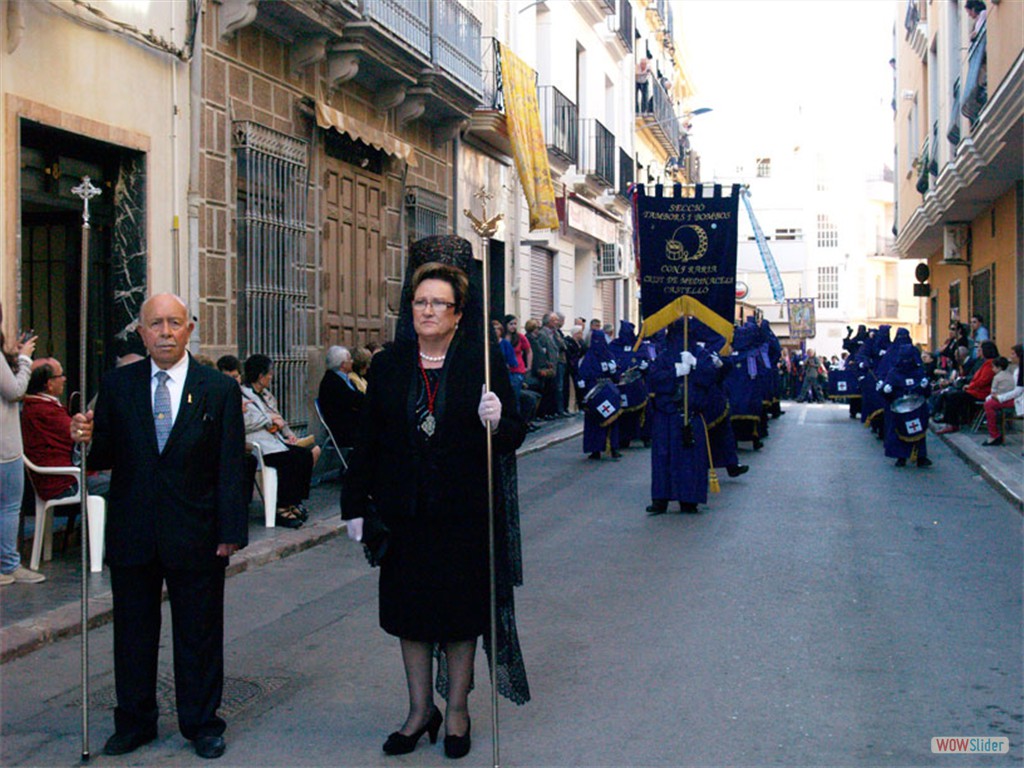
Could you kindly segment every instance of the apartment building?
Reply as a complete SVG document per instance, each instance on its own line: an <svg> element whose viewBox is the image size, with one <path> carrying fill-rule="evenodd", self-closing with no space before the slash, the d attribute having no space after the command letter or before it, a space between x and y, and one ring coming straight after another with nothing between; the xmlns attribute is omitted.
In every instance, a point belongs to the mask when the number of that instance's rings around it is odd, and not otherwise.
<svg viewBox="0 0 1024 768"><path fill-rule="evenodd" d="M942 342L950 319L966 322L971 314L980 313L1002 351L1024 338L1024 180L1024 4L1017 2L989 2L984 15L972 18L961 3L953 0L908 0L899 3L894 45L895 80L894 85L896 187L895 247L903 259L926 259L930 270L928 306L929 344L934 348Z"/></svg>

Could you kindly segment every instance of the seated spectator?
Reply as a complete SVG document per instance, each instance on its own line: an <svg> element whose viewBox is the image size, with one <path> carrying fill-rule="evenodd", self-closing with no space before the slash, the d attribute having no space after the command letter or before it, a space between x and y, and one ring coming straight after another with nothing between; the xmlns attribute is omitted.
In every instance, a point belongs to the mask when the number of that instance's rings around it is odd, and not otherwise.
<svg viewBox="0 0 1024 768"><path fill-rule="evenodd" d="M234 379L240 384L242 384L242 368L241 363L238 358L232 355L224 355L217 359L216 364L217 369Z"/></svg>
<svg viewBox="0 0 1024 768"><path fill-rule="evenodd" d="M997 414L1001 409L1016 407L1017 415L1024 415L1024 345L1018 344L1012 348L1016 359L1016 369L1012 373L1008 371L1008 361L1001 357L996 360L995 367L1000 370L994 377L991 391L984 404L989 439L982 444L986 446L996 446L1004 444L1004 436L999 432Z"/></svg>
<svg viewBox="0 0 1024 768"><path fill-rule="evenodd" d="M66 377L61 364L55 357L34 360L22 408L21 418L24 454L36 465L46 467L66 467L79 464L70 433L71 417L59 399L65 390ZM30 472L32 483L39 498L45 500L73 496L78 493L78 483L72 475L37 474ZM95 472L88 475L87 486L89 494L105 496L110 484L109 472Z"/></svg>
<svg viewBox="0 0 1024 768"><path fill-rule="evenodd" d="M342 346L331 346L326 353L326 370L319 386L318 399L323 417L335 440L339 450L353 446L358 430L359 414L362 408L365 396L351 379L353 368L353 359L349 350Z"/></svg>
<svg viewBox="0 0 1024 768"><path fill-rule="evenodd" d="M352 369L348 376L350 380L362 394L366 395L367 383L367 376L373 356L372 352L366 347L361 347L352 351Z"/></svg>
<svg viewBox="0 0 1024 768"><path fill-rule="evenodd" d="M937 435L957 432L961 424L969 418L969 409L973 404L983 402L990 393L995 371L993 362L998 355L997 345L991 341L982 341L981 348L983 362L972 376L968 384L961 390L956 387L950 387L942 396L940 401L946 426L937 431Z"/></svg>
<svg viewBox="0 0 1024 768"><path fill-rule="evenodd" d="M965 325L956 321L952 321L949 327L949 334L945 342L941 348L935 355L937 359L938 367L944 369L949 369L954 367L956 363L955 355L956 351L959 347L964 347L970 350L970 342Z"/></svg>
<svg viewBox="0 0 1024 768"><path fill-rule="evenodd" d="M278 470L277 526L299 528L307 515L301 503L308 498L313 467L321 454L318 446L307 447L307 441L298 438L281 415L276 400L269 389L273 374L272 360L263 354L253 354L245 361L242 394L245 406L243 415L246 429L246 441L260 446L266 464Z"/></svg>

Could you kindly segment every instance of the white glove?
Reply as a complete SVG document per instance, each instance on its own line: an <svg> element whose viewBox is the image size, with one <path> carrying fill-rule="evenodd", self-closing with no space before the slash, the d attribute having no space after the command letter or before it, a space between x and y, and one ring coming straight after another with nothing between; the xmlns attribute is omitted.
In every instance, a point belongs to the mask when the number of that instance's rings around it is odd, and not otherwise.
<svg viewBox="0 0 1024 768"><path fill-rule="evenodd" d="M885 384L883 388L883 391L887 394L891 393L893 390L892 386L889 384Z"/></svg>
<svg viewBox="0 0 1024 768"><path fill-rule="evenodd" d="M685 351L680 354L680 362L675 364L676 374L677 377L687 376L696 364L696 358L689 351Z"/></svg>
<svg viewBox="0 0 1024 768"><path fill-rule="evenodd" d="M362 540L364 518L360 517L346 521L346 529L347 535L350 540L358 542Z"/></svg>
<svg viewBox="0 0 1024 768"><path fill-rule="evenodd" d="M881 356L886 354L887 352L887 350L883 349L879 351L879 355Z"/></svg>
<svg viewBox="0 0 1024 768"><path fill-rule="evenodd" d="M614 361L609 361L608 366L608 371L613 373L617 370L617 365L616 361L612 360Z"/></svg>
<svg viewBox="0 0 1024 768"><path fill-rule="evenodd" d="M586 383L584 379L579 379L581 380L577 380L577 384L579 388L579 389L583 389L586 387Z"/></svg>
<svg viewBox="0 0 1024 768"><path fill-rule="evenodd" d="M876 381L876 391L881 391L882 387L883 387L883 383L882 381L878 381L877 383Z"/></svg>
<svg viewBox="0 0 1024 768"><path fill-rule="evenodd" d="M478 408L478 415L483 426L490 429L493 432L497 430L502 411L502 405L500 399L492 392L487 391L484 386Z"/></svg>
<svg viewBox="0 0 1024 768"><path fill-rule="evenodd" d="M713 365L716 369L723 367L723 362L720 357L717 353L712 353L711 356Z"/></svg>
<svg viewBox="0 0 1024 768"><path fill-rule="evenodd" d="M920 381L920 385L923 389L923 387L927 387L929 383L929 379L927 377L923 377Z"/></svg>
<svg viewBox="0 0 1024 768"><path fill-rule="evenodd" d="M649 365L649 362L645 359L639 363L639 369L643 371L648 369Z"/></svg>

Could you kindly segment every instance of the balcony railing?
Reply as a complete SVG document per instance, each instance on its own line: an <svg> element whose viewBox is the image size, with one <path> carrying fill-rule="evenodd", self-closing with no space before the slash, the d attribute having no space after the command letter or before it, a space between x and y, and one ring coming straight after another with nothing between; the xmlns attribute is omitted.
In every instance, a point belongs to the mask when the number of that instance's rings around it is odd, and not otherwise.
<svg viewBox="0 0 1024 768"><path fill-rule="evenodd" d="M481 61L481 22L456 0L431 0L433 21L432 38L433 44L432 59L437 66L467 86L476 93L480 93L483 87Z"/></svg>
<svg viewBox="0 0 1024 768"><path fill-rule="evenodd" d="M874 256L877 257L895 257L898 255L895 250L895 238L891 236L877 235Z"/></svg>
<svg viewBox="0 0 1024 768"><path fill-rule="evenodd" d="M615 187L615 139L613 134L599 121L595 119L584 119L579 121L580 137L580 155L578 163L578 170L582 173L594 177L608 187Z"/></svg>
<svg viewBox="0 0 1024 768"><path fill-rule="evenodd" d="M629 52L633 52L633 37L634 39L633 27L632 6L628 1L624 0L619 4L618 25L617 34Z"/></svg>
<svg viewBox="0 0 1024 768"><path fill-rule="evenodd" d="M417 51L430 59L431 55L430 0L362 0L364 15L390 31Z"/></svg>
<svg viewBox="0 0 1024 768"><path fill-rule="evenodd" d="M918 23L921 19L921 11L917 0L907 0L904 24L907 38L914 34Z"/></svg>
<svg viewBox="0 0 1024 768"><path fill-rule="evenodd" d="M960 114L960 93L961 81L958 77L953 84L951 102L952 106L947 134L947 138L954 148L958 145L961 139Z"/></svg>
<svg viewBox="0 0 1024 768"><path fill-rule="evenodd" d="M872 317L879 318L894 318L898 317L899 311L899 303L898 299L882 298L875 298L875 313Z"/></svg>
<svg viewBox="0 0 1024 768"><path fill-rule="evenodd" d="M644 124L664 146L669 155L678 155L680 151L680 134L679 119L674 110L672 102L666 90L652 74L648 88L648 97L638 116L642 119Z"/></svg>
<svg viewBox="0 0 1024 768"><path fill-rule="evenodd" d="M988 101L987 84L987 28L984 24L971 45L968 54L968 72L962 93L961 112L970 121L971 129L975 127L982 109Z"/></svg>
<svg viewBox="0 0 1024 768"><path fill-rule="evenodd" d="M618 193L624 196L627 196L629 186L633 183L635 175L635 163L632 156L621 148L619 150L619 176Z"/></svg>
<svg viewBox="0 0 1024 768"><path fill-rule="evenodd" d="M553 86L540 86L538 91L541 123L548 151L554 155L570 163L575 163L578 156L578 122L576 105L566 96Z"/></svg>
<svg viewBox="0 0 1024 768"><path fill-rule="evenodd" d="M481 88L482 96L480 104L482 109L504 112L500 47L496 38L490 37L482 38L483 62L481 78Z"/></svg>

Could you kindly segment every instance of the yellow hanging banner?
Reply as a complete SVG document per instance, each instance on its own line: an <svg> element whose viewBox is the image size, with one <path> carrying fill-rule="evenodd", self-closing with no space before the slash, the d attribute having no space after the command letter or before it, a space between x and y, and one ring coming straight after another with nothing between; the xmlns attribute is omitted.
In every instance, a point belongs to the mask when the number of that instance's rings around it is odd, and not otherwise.
<svg viewBox="0 0 1024 768"><path fill-rule="evenodd" d="M537 96L535 71L503 44L499 43L503 94L509 136L515 164L529 208L530 230L547 229L558 229L559 225L545 139L541 126Z"/></svg>

